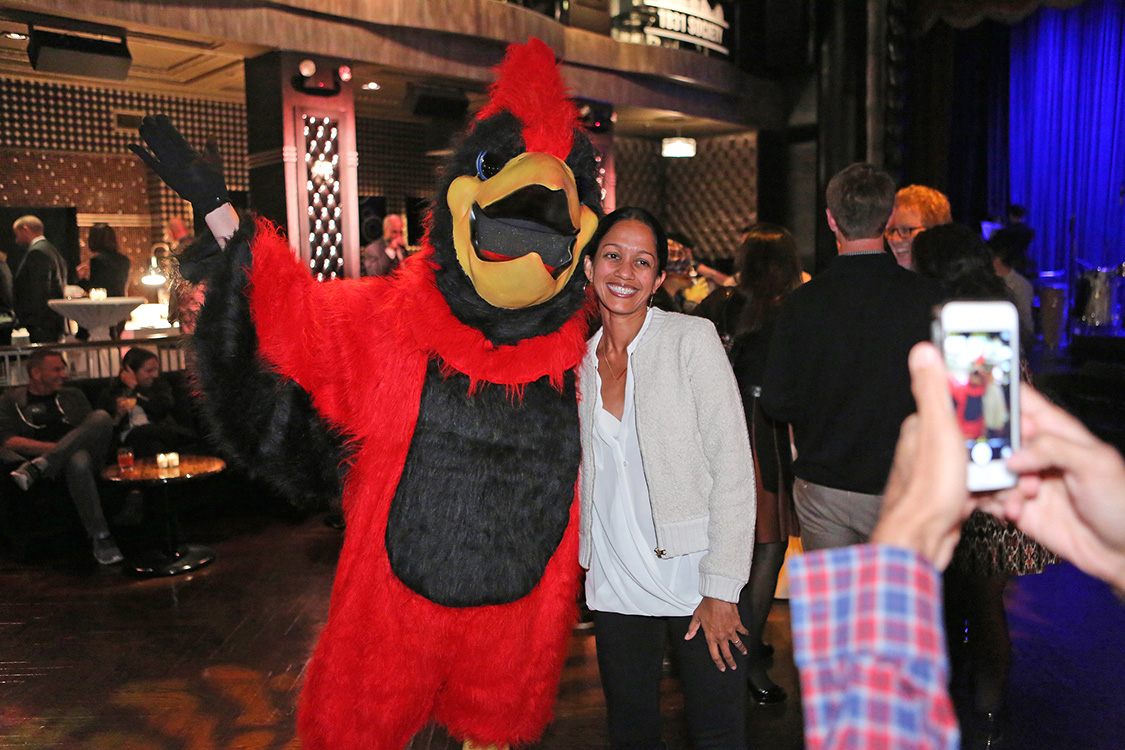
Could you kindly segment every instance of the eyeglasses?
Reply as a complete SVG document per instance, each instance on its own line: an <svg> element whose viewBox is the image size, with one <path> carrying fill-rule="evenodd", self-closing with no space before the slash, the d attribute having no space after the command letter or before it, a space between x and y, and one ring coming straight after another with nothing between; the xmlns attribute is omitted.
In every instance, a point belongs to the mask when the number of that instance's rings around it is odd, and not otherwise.
<svg viewBox="0 0 1125 750"><path fill-rule="evenodd" d="M889 239L897 237L901 239L903 238L912 237L926 228L921 226L906 227L888 227L885 232L885 236Z"/></svg>

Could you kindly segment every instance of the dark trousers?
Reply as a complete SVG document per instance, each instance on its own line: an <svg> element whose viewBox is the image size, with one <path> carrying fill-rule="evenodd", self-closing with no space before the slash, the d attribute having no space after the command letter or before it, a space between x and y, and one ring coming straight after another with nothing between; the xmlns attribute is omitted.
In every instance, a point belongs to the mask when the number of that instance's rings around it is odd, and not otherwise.
<svg viewBox="0 0 1125 750"><path fill-rule="evenodd" d="M702 629L689 641L684 640L691 617L651 617L600 612L593 614L599 668L606 701L611 747L615 750L658 750L664 747L661 740L660 687L666 645L670 643L682 685L689 735L696 750L746 750L747 686L745 657L735 651L739 669L720 672L712 660Z"/></svg>

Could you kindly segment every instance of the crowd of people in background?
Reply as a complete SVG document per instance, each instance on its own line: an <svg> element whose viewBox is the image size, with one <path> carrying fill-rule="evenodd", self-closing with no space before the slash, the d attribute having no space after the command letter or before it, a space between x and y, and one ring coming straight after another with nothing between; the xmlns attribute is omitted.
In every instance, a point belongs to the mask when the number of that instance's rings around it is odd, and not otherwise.
<svg viewBox="0 0 1125 750"><path fill-rule="evenodd" d="M10 345L13 330L21 327L27 330L29 344L58 343L66 329L64 318L50 307L49 300L63 299L71 280L88 293L93 288L104 289L108 297L125 297L128 288L131 262L119 247L116 231L106 223L96 223L89 228L85 244L91 256L76 266L72 274L64 257L46 236L44 222L35 215L25 215L15 221L12 228L15 248L11 255L0 252L0 345ZM117 339L124 325L112 327L110 334ZM77 338L87 340L89 333L79 327Z"/></svg>
<svg viewBox="0 0 1125 750"><path fill-rule="evenodd" d="M768 705L789 699L767 672L773 647L762 638L790 538L799 536L805 553L790 568L795 655L800 672L808 747L867 746L953 748L960 735L947 688L949 670L972 670L974 723L967 738L986 743L997 733L1010 653L1001 595L1009 576L1038 572L1062 556L1117 587L1125 586L1125 471L1121 456L1023 383L1025 448L1009 460L1020 482L1010 491L970 496L965 486L965 452L938 350L926 343L935 306L950 299L1011 300L1018 308L1022 341L1033 341L1032 286L1025 277L1030 231L1018 206L988 243L975 231L954 223L946 196L924 185L896 188L890 176L864 163L837 173L826 187L826 219L839 253L814 279L802 270L796 239L786 228L762 222L745 227L730 276L696 261L688 237L667 235L657 218L641 208L622 207L601 220L583 263L599 316L580 369L582 466L580 563L586 570L585 603L592 613L611 744L615 748L661 748L660 680L668 644L680 670L689 733L696 748L746 748L746 698ZM95 406L66 382L67 366L60 352L39 347L27 361L28 383L0 397L0 443L16 486L25 491L43 479L64 481L98 562L109 566L123 559L105 516L95 477L117 448L125 446L142 455L193 450L199 438L176 418L180 409L153 353L133 347ZM24 216L13 227L19 253L0 260L0 337L22 324L33 343L58 342L63 321L46 303L62 296L68 268L36 217ZM75 269L81 286L124 296L131 267L111 227L98 223L87 234L91 257ZM362 250L363 276L392 274L406 254L402 217L392 214L383 221L382 236ZM946 621L940 622L943 569ZM968 626L968 654L960 647Z"/></svg>
<svg viewBox="0 0 1125 750"><path fill-rule="evenodd" d="M788 696L769 678L763 631L790 535L799 536L805 552L790 567L793 633L808 747L955 748L962 735L948 691L951 664L973 687L964 747L993 747L1000 735L1003 689L1011 656L1001 596L1009 576L1039 572L1062 555L1119 588L1125 576L1125 468L1119 455L1023 384L1032 408L1023 428L1026 446L1009 464L1023 474L1015 490L970 496L966 486L967 455L939 350L927 342L936 305L951 299L1010 300L1018 307L1023 342L1031 343L1030 285L1022 275L1031 231L1018 224L1025 212L1014 209L1012 236L986 243L978 232L953 223L948 200L939 191L915 184L897 191L889 176L863 163L839 172L827 185L827 221L836 239L838 256L810 282L801 269L794 237L782 227L759 223L745 230L734 276L692 268L691 252L667 241L658 222L638 208L620 208L604 220L587 261L602 328L591 338L582 382L591 384L583 406L583 514L593 514L586 594L593 615L613 747L660 747L655 687L660 638L668 634L682 672L689 732L696 747L742 748L743 714L724 710L746 688L758 703L784 702ZM754 479L741 489L755 503L755 526L740 548L753 561L738 597L737 623L702 616L709 578L697 555L712 558L728 528L728 485L718 476L705 504L714 531L668 560L662 494L666 468L654 446L674 441L682 468L699 457L719 468L714 440L741 445L747 434ZM687 340L701 335L664 311L704 316L712 321L738 385L741 420L735 425L714 417L692 438L700 411L732 406L723 380L710 380L715 345ZM718 672L705 681L697 672L707 662L682 642L684 624L701 622ZM647 402L659 391L683 435L666 426L664 442L645 438L658 410ZM672 329L682 338L680 357L645 355ZM1117 479L1084 497L1076 489L1102 471ZM693 303L687 293L703 277L714 291ZM1089 559L1088 542L1109 554L1114 563ZM718 677L743 668L737 692ZM1095 530L1092 517L1114 517L1114 527ZM686 367L678 394L662 389ZM723 707L703 712L700 695ZM1086 462L1076 452L1080 444L1093 449ZM725 609L733 600L727 592L715 602Z"/></svg>

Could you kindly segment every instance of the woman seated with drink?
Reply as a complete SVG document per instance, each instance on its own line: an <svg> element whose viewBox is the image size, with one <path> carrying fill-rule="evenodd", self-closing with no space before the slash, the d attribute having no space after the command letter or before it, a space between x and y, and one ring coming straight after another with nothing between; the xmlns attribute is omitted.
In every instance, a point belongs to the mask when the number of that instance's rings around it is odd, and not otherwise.
<svg viewBox="0 0 1125 750"><path fill-rule="evenodd" d="M668 248L661 224L641 208L621 208L605 218L591 241L584 268L595 295L602 327L590 340L580 374L582 459L580 561L587 570L585 598L594 618L599 667L607 704L611 748L661 748L660 682L666 644L670 641L684 690L687 723L695 748L744 750L746 709L745 648L736 602L748 576L753 549L755 510L753 463L738 389L722 345L711 322L649 307L649 300L663 280Z"/></svg>
<svg viewBox="0 0 1125 750"><path fill-rule="evenodd" d="M145 457L167 452L190 452L198 440L193 431L179 425L175 419L176 405L174 392L171 385L161 374L159 359L151 351L133 347L124 355L119 376L100 396L98 406L108 412L114 421L117 442L132 449L137 456Z"/></svg>

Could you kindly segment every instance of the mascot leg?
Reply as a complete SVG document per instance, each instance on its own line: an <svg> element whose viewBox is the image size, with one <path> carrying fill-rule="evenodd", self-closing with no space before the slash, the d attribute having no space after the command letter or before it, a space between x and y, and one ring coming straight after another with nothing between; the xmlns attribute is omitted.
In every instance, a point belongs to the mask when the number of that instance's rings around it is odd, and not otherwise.
<svg viewBox="0 0 1125 750"><path fill-rule="evenodd" d="M333 594L333 610L316 649L301 696L298 728L304 750L401 750L429 718L434 700L448 672L447 626L443 622L443 609L407 590L391 574L385 556L374 555L358 564L351 554L358 548L349 538Z"/></svg>
<svg viewBox="0 0 1125 750"><path fill-rule="evenodd" d="M511 604L465 610L463 620L453 637L452 651L457 654L447 681L434 705L434 716L458 738L471 740L465 748L527 744L538 739L550 720L577 610L576 523L572 522L557 553L548 566L541 582L529 595Z"/></svg>
<svg viewBox="0 0 1125 750"><path fill-rule="evenodd" d="M301 695L298 719L298 730L304 750L401 750L427 720L442 677L440 664L430 662L418 651L416 637L430 629L418 626L410 635L390 633L380 628L369 628L362 638L325 632L309 667L308 677ZM431 631L430 643L440 642L440 636Z"/></svg>

